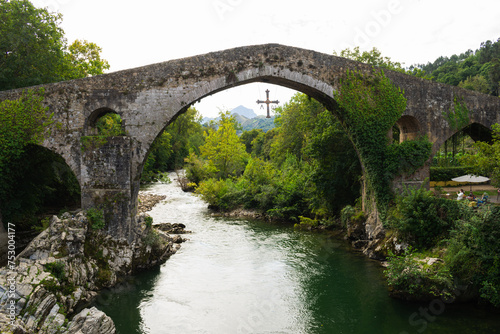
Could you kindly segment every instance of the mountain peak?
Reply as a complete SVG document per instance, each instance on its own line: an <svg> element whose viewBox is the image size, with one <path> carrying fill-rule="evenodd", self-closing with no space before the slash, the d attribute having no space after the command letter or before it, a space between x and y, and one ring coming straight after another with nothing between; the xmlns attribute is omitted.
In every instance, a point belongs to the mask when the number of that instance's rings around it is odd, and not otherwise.
<svg viewBox="0 0 500 334"><path fill-rule="evenodd" d="M257 117L257 114L252 110L241 105L231 110L231 114L238 114L248 119L251 119Z"/></svg>

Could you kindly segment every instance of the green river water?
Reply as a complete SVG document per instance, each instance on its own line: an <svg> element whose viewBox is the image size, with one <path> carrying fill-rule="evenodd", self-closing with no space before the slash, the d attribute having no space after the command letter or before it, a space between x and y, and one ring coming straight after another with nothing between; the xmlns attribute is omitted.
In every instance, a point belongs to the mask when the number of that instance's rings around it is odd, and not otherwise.
<svg viewBox="0 0 500 334"><path fill-rule="evenodd" d="M389 297L380 264L352 251L345 242L320 234L296 231L291 227L252 221L216 218L210 216L206 204L192 194L184 193L174 183L152 185L145 191L167 195L167 200L157 205L150 213L155 222L184 223L192 233L184 236L190 240L182 244L182 248L159 268L130 278L113 289L101 292L94 305L108 314L114 320L118 333L174 333L178 334L201 333L219 334L248 333L300 334L341 333L500 333L500 314L472 305L446 304L439 300L420 304L403 302Z"/></svg>

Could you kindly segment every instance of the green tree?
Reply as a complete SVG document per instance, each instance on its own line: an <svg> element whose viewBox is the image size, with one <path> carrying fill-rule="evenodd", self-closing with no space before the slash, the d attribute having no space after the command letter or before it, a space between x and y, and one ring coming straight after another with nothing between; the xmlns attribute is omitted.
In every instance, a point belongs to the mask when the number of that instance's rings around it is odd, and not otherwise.
<svg viewBox="0 0 500 334"><path fill-rule="evenodd" d="M276 120L276 130L277 134L272 144L272 153L273 161L279 168L286 159L288 155L292 154L304 164L310 164L311 185L315 188L312 196L309 196L309 204L311 209L318 214L322 212L334 215L345 205L352 204L359 195L359 179L361 172L358 158L352 144L334 115L320 103L304 94L298 93L287 103L282 107L277 109L278 113Z"/></svg>
<svg viewBox="0 0 500 334"><path fill-rule="evenodd" d="M101 49L95 44L90 42L77 40L68 47L64 36L64 32L60 27L62 20L62 14L48 12L47 8L36 8L29 0L0 0L0 90L5 90L84 77L91 75L101 74L110 67L106 60L100 58Z"/></svg>
<svg viewBox="0 0 500 334"><path fill-rule="evenodd" d="M341 51L339 56L360 62L372 65L376 67L384 68L402 72L405 72L404 68L403 68L401 63L392 61L391 58L382 56L381 52L375 47L369 51L365 51L361 52L359 47L354 47L353 50L348 48ZM333 55L338 55L334 50Z"/></svg>
<svg viewBox="0 0 500 334"><path fill-rule="evenodd" d="M272 128L266 132L259 133L251 142L252 148L252 156L258 157L264 160L271 160L271 153L272 145L274 138L277 134L276 128Z"/></svg>
<svg viewBox="0 0 500 334"><path fill-rule="evenodd" d="M125 132L122 126L122 120L120 115L111 112L104 115L98 119L96 123L96 127L98 132L98 135L106 137L117 136L124 136Z"/></svg>
<svg viewBox="0 0 500 334"><path fill-rule="evenodd" d="M209 174L219 178L226 178L230 176L236 176L241 174L244 170L247 161L249 157L244 144L240 141L236 133L237 129L235 125L236 121L230 112L221 112L217 130L211 128L205 138L205 143L200 149L202 157L208 159L208 166Z"/></svg>
<svg viewBox="0 0 500 334"><path fill-rule="evenodd" d="M265 133L262 129L253 129L248 131L244 131L240 136L240 140L245 144L245 146L247 153L251 154L253 149L252 141L260 135Z"/></svg>
<svg viewBox="0 0 500 334"><path fill-rule="evenodd" d="M489 92L488 81L483 76L478 74L478 75L473 76L469 76L466 80L460 82L458 86L465 89L477 91L486 94Z"/></svg>
<svg viewBox="0 0 500 334"><path fill-rule="evenodd" d="M433 192L420 188L416 189L415 188L405 189L403 194L396 195L395 206L391 209L390 222L390 226L398 231L401 239L405 241L419 249L425 249L436 245L439 241L448 236L449 232L455 225L456 220L461 217L463 204L457 201L451 201L446 199L434 197Z"/></svg>
<svg viewBox="0 0 500 334"><path fill-rule="evenodd" d="M375 47L369 51L365 51L361 52L359 47L354 47L353 50L348 48L341 51L339 56L360 62L372 65L377 68L387 69L423 78L430 79L421 68L416 67L412 66L408 69L405 69L401 63L392 61L389 57L382 56L381 52ZM335 50L333 54L337 56L338 55Z"/></svg>
<svg viewBox="0 0 500 334"><path fill-rule="evenodd" d="M168 125L164 131L156 138L151 147L145 164L141 178L141 182L146 183L154 180L162 173L184 167L185 159L192 153L193 162L200 153L200 147L204 142L204 129L201 123L201 117L199 113L195 108L191 107L184 113L178 116L175 121Z"/></svg>
<svg viewBox="0 0 500 334"><path fill-rule="evenodd" d="M204 144L204 129L201 123L202 117L197 109L191 106L186 112L178 116L175 121L170 124L165 130L171 137L172 153L167 163L166 161L168 170L177 169L183 167L184 159L192 152L198 155L200 154L200 146Z"/></svg>
<svg viewBox="0 0 500 334"><path fill-rule="evenodd" d="M102 49L94 43L83 40L75 40L68 48L68 52L65 52L65 64L61 76L66 80L86 77L103 74L106 69L107 71L110 67L109 63L100 56Z"/></svg>
<svg viewBox="0 0 500 334"><path fill-rule="evenodd" d="M271 157L278 166L285 160L288 154L292 154L299 159L309 160L304 149L308 144L310 135L316 125L316 117L325 110L324 106L316 100L309 98L306 94L296 93L291 100L282 107L276 109L277 116L275 122L277 126L276 130L277 134L272 144Z"/></svg>
<svg viewBox="0 0 500 334"><path fill-rule="evenodd" d="M172 149L171 135L168 132L164 131L152 144L141 175L141 182L146 183L155 181L157 178L157 174L168 171L168 163L173 152Z"/></svg>
<svg viewBox="0 0 500 334"><path fill-rule="evenodd" d="M420 69L426 72L436 81L452 85L458 85L464 88L471 89L496 96L499 96L500 72L500 38L496 42L488 41L481 43L480 48L475 51L469 50L458 55L456 54L449 57L445 57L441 56L431 63L417 65L410 68ZM485 80L487 87L485 89Z"/></svg>
<svg viewBox="0 0 500 334"><path fill-rule="evenodd" d="M64 32L59 26L62 18L60 14L49 13L46 9L35 8L28 0L0 0L0 90L36 85L60 80L60 71L64 58Z"/></svg>
<svg viewBox="0 0 500 334"><path fill-rule="evenodd" d="M478 210L470 211L470 215L465 215L461 220L457 222L457 226L451 233L451 237L445 255L446 264L456 281L472 285L470 291L474 291L478 292L480 298L488 301L497 307L500 307L500 208L493 206L484 206Z"/></svg>

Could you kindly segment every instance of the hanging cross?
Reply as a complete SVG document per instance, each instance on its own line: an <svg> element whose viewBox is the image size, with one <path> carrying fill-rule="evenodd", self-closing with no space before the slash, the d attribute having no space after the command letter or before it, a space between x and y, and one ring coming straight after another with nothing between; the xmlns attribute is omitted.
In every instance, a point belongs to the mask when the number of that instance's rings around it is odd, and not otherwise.
<svg viewBox="0 0 500 334"><path fill-rule="evenodd" d="M270 101L269 98L269 93L270 91L268 89L264 92L266 92L266 101L257 100L256 102L259 103L257 104L263 103L267 104L267 114L266 118L270 118L270 112L269 105L272 103L278 104L279 102L278 100L274 101Z"/></svg>

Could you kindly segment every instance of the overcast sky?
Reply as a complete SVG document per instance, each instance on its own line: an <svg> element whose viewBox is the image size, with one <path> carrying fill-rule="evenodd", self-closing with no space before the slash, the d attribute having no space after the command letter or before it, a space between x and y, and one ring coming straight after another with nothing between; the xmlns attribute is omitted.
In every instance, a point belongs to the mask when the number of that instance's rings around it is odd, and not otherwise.
<svg viewBox="0 0 500 334"><path fill-rule="evenodd" d="M459 1L437 0L324 0L291 1L279 0L123 0L119 1L99 0L31 0L36 7L45 7L63 14L62 27L69 42L79 39L85 39L95 43L103 49L102 55L111 65L111 72L241 46L269 43L276 43L309 49L329 54L359 45L362 50L379 49L383 55L408 66L435 60L438 56L450 56L470 49L477 50L482 41L500 39L500 0ZM260 83L256 83L233 88L204 99L194 106L206 116L216 115L219 109L227 110L242 105L264 115L265 110L256 105L256 99L265 99L265 90L270 89L270 99L286 103L295 92L283 87Z"/></svg>

